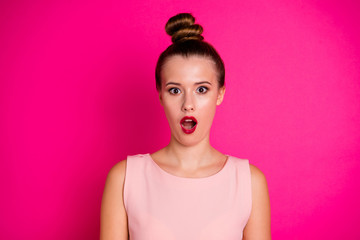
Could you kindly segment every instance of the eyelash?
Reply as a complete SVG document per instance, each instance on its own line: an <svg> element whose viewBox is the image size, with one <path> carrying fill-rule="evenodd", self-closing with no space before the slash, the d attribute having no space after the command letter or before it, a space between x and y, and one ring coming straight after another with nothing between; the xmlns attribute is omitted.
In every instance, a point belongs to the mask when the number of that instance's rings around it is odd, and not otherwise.
<svg viewBox="0 0 360 240"><path fill-rule="evenodd" d="M208 88L204 86L201 86L197 88L196 91L201 94L205 94L208 90ZM178 88L171 88L168 90L170 94L174 94L174 95L179 93L180 92L180 89ZM206 91L204 92L199 92L199 89L203 89ZM179 91L178 93L173 92L176 90Z"/></svg>

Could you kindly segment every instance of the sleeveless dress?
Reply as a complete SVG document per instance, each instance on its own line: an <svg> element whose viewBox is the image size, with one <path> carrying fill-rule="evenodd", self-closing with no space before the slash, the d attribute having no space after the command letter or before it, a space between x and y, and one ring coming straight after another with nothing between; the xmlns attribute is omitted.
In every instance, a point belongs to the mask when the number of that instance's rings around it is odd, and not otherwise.
<svg viewBox="0 0 360 240"><path fill-rule="evenodd" d="M242 239L244 228L249 218L251 210L251 184L249 162L246 160L227 155L227 161L220 171L210 176L201 178L189 178L172 175L159 167L149 154L140 154L127 157L126 173L124 187L124 203L128 218L128 225L130 240L217 240L221 239L232 240L238 240Z"/></svg>

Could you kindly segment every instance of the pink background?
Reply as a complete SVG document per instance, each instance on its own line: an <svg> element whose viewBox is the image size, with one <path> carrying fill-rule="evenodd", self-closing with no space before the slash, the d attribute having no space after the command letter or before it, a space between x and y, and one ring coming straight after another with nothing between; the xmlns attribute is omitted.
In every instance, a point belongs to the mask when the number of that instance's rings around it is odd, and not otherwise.
<svg viewBox="0 0 360 240"><path fill-rule="evenodd" d="M266 174L271 198L273 239L359 239L360 193L359 189L360 159L360 56L359 2L354 0L316 1L259 0L231 1L142 0L136 1L4 1L0 3L0 178L2 195L0 201L0 239L98 239L101 197L107 173L114 164L132 154L154 152L169 141L169 129L155 90L154 69L158 55L171 43L164 30L167 19L178 12L191 12L204 27L204 38L216 47L225 61L227 91L224 102L218 109L212 131L212 142L221 152L248 159Z"/></svg>

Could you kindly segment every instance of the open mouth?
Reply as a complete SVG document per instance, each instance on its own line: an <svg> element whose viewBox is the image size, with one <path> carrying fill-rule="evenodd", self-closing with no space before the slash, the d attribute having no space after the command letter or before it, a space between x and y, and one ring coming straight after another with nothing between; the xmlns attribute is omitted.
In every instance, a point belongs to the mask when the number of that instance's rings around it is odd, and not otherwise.
<svg viewBox="0 0 360 240"><path fill-rule="evenodd" d="M197 120L193 117L189 116L185 116L185 117L181 119L180 124L184 133L189 134L193 133L195 131L197 124Z"/></svg>

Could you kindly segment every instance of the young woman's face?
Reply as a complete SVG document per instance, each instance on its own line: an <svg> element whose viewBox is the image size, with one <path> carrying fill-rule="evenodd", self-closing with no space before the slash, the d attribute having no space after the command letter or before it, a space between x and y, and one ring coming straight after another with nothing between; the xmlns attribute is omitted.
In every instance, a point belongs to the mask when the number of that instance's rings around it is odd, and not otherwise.
<svg viewBox="0 0 360 240"><path fill-rule="evenodd" d="M193 145L203 140L208 139L212 123L215 113L217 105L221 104L225 91L225 87L219 88L214 62L207 58L196 56L187 57L177 56L173 56L166 61L162 69L161 75L162 83L161 89L159 93L161 103L163 107L170 126L172 137L180 143L184 145Z"/></svg>

